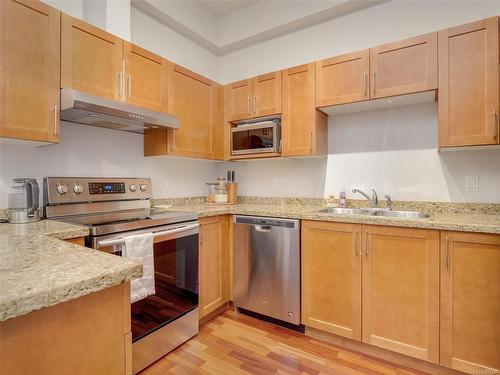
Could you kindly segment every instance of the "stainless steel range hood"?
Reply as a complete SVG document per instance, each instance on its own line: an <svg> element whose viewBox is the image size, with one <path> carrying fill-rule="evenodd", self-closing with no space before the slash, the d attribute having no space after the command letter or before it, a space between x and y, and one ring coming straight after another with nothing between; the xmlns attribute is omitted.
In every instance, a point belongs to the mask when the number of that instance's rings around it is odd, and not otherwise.
<svg viewBox="0 0 500 375"><path fill-rule="evenodd" d="M179 122L176 117L165 113L149 110L126 103L99 97L86 93L71 89L63 88L61 91L61 105L60 120L65 121L129 132L143 134L145 129L152 128L179 128Z"/></svg>

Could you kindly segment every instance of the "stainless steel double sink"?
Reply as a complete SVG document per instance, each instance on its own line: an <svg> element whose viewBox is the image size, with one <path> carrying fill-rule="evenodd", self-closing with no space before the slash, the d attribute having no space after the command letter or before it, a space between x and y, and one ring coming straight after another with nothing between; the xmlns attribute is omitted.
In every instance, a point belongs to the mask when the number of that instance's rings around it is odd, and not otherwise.
<svg viewBox="0 0 500 375"><path fill-rule="evenodd" d="M317 211L323 213L339 214L350 215L363 215L385 217L399 218L416 219L425 219L430 217L430 215L424 212L416 211L405 211L382 209L347 208L338 208L330 207Z"/></svg>

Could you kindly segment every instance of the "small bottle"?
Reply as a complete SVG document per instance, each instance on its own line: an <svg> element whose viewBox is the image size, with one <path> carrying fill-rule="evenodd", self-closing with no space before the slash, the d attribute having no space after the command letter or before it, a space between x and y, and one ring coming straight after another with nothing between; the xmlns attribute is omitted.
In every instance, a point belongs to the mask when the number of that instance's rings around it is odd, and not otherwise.
<svg viewBox="0 0 500 375"><path fill-rule="evenodd" d="M344 190L342 190L339 195L339 207L344 208L346 208L347 207L347 203L346 194Z"/></svg>

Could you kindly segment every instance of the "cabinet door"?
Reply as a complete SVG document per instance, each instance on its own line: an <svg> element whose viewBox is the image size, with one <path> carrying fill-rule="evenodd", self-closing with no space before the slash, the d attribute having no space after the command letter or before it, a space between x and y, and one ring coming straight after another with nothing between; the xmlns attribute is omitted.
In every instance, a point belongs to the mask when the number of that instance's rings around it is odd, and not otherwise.
<svg viewBox="0 0 500 375"><path fill-rule="evenodd" d="M438 363L439 359L439 231L377 226L366 226L363 235L363 250L364 254L363 265L363 342L431 362Z"/></svg>
<svg viewBox="0 0 500 375"><path fill-rule="evenodd" d="M212 158L214 153L214 148L213 133L216 119L215 110L215 93L216 87L213 82L199 75L173 63L169 63L168 92L168 108L170 113L178 117L180 124L180 128L171 132L170 153L174 155L203 158Z"/></svg>
<svg viewBox="0 0 500 375"><path fill-rule="evenodd" d="M499 79L499 43L498 38L499 32L498 17L488 19L445 30L439 32L439 98L438 102L439 116L439 142L441 147L498 144L499 140L498 131Z"/></svg>
<svg viewBox="0 0 500 375"><path fill-rule="evenodd" d="M348 338L357 340L361 340L361 225L328 222L310 221L302 221L302 323L307 326L319 329Z"/></svg>
<svg viewBox="0 0 500 375"><path fill-rule="evenodd" d="M129 103L157 111L167 112L167 61L161 57L130 43L124 42L125 76L125 88L127 99Z"/></svg>
<svg viewBox="0 0 500 375"><path fill-rule="evenodd" d="M259 117L282 113L282 86L281 71L266 74L253 78L253 113L252 117Z"/></svg>
<svg viewBox="0 0 500 375"><path fill-rule="evenodd" d="M282 127L282 154L285 156L297 156L316 155L326 153L327 145L327 116L315 108L315 67L314 63L310 63L285 70L282 72L283 82L283 104Z"/></svg>
<svg viewBox="0 0 500 375"><path fill-rule="evenodd" d="M470 373L496 373L500 371L500 235L457 232L441 232L441 364L462 371Z"/></svg>
<svg viewBox="0 0 500 375"><path fill-rule="evenodd" d="M253 111L252 101L253 95L253 85L251 79L247 79L229 84L224 87L225 103L227 115L229 121L234 121L251 118Z"/></svg>
<svg viewBox="0 0 500 375"><path fill-rule="evenodd" d="M106 98L118 100L124 100L124 81L122 65L123 47L123 41L115 36L84 22L63 14L62 19L61 52L61 88L71 88Z"/></svg>
<svg viewBox="0 0 500 375"><path fill-rule="evenodd" d="M372 88L371 97L376 98L406 94L437 89L437 32L415 37L398 42L383 45L370 49L370 54L372 78L371 87Z"/></svg>
<svg viewBox="0 0 500 375"><path fill-rule="evenodd" d="M26 1L1 0L0 8L0 136L4 137L49 142L59 142L59 125L60 59L59 51L60 41L60 12L40 2Z"/></svg>
<svg viewBox="0 0 500 375"><path fill-rule="evenodd" d="M351 53L319 61L316 62L316 107L320 107L359 101L364 100L369 98L369 49L357 52Z"/></svg>
<svg viewBox="0 0 500 375"><path fill-rule="evenodd" d="M200 318L205 316L225 304L229 301L229 215L218 216L205 218L200 219L200 240L199 263Z"/></svg>

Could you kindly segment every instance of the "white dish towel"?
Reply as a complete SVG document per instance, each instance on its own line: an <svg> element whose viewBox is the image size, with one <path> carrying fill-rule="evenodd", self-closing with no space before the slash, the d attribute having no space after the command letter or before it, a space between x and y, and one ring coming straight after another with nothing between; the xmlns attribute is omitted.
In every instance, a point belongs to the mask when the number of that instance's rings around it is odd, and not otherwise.
<svg viewBox="0 0 500 375"><path fill-rule="evenodd" d="M131 304L145 298L150 295L155 294L154 264L153 247L153 233L145 233L143 234L128 236L124 238L125 244L121 246L122 256L133 261L139 262L143 264L143 277L131 281Z"/></svg>

